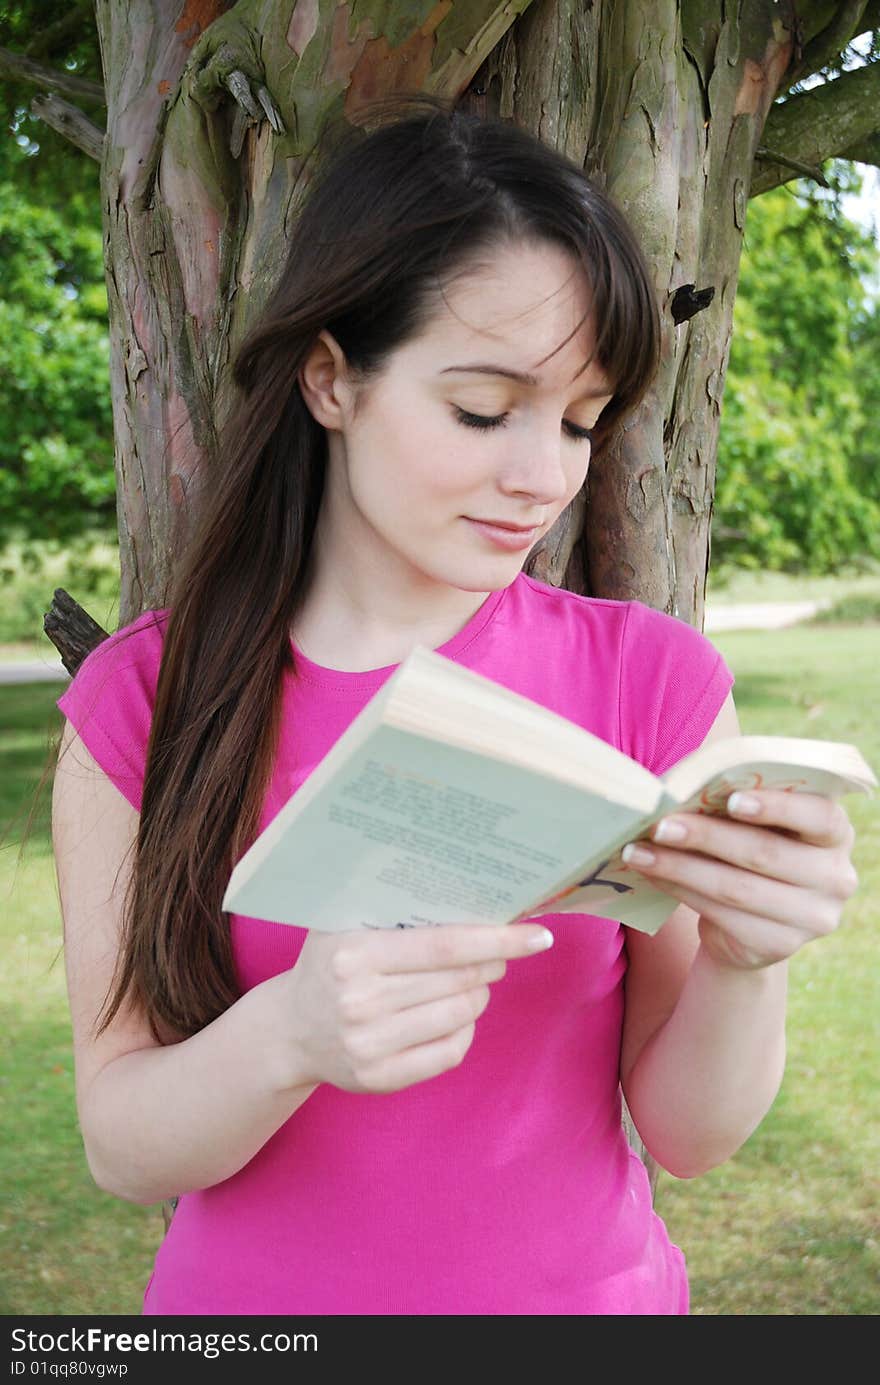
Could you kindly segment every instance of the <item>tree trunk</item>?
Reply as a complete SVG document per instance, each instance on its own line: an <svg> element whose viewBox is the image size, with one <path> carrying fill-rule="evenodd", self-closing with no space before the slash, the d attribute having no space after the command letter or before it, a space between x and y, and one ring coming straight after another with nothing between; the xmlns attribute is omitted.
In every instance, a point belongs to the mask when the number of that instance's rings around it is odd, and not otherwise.
<svg viewBox="0 0 880 1385"><path fill-rule="evenodd" d="M121 622L166 599L174 558L190 534L213 463L232 355L271 290L283 252L285 231L308 185L320 132L329 116L356 116L360 101L402 86L447 94L465 106L512 120L561 148L603 185L632 221L651 262L664 324L663 364L654 391L606 457L596 462L584 493L529 560L529 572L577 591L645 602L701 625L708 562L716 445L747 199L765 118L793 52L794 15L791 1L747 0L733 12L713 3L552 0L441 5L420 16L403 0L354 25L342 6L327 21L315 3L203 0L180 16L178 0L100 0L97 9L106 80L108 121L102 168L122 573Z"/></svg>
<svg viewBox="0 0 880 1385"><path fill-rule="evenodd" d="M747 0L736 8L700 2L679 7L671 1L650 6L613 6L603 46L605 73L631 73L631 78L604 84L588 166L626 211L648 253L663 314L663 363L653 392L612 453L590 478L588 541L589 585L595 593L622 599L637 598L702 628L720 414L752 164L766 116L792 53L793 5Z"/></svg>

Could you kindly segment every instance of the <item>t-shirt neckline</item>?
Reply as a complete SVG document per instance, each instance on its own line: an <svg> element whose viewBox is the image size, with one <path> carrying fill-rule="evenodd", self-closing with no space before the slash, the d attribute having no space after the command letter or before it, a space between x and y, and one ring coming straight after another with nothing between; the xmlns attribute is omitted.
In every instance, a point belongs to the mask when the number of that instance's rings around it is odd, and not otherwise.
<svg viewBox="0 0 880 1385"><path fill-rule="evenodd" d="M294 657L296 677L325 688L357 692L377 688L400 666L400 662L369 670L351 671L328 668L309 659L291 638L291 646ZM493 618L513 583L491 593L464 626L446 642L435 648L435 652L452 659L460 655L483 631Z"/></svg>

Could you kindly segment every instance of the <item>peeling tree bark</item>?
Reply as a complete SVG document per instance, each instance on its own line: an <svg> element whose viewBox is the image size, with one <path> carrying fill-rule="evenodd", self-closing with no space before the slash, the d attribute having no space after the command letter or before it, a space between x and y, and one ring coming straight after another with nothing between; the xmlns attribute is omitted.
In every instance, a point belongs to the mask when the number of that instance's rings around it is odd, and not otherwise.
<svg viewBox="0 0 880 1385"><path fill-rule="evenodd" d="M607 80L592 151L595 169L635 223L651 260L664 323L663 360L657 386L611 456L595 469L590 483L589 576L591 588L622 599L636 597L701 627L709 556L716 446L752 162L767 113L791 57L794 21L790 6L747 0L736 9L705 3L680 7L671 0L663 5L617 7L606 37L604 72L631 71L631 82ZM670 304L682 284L715 290L707 307L679 326L674 322Z"/></svg>
<svg viewBox="0 0 880 1385"><path fill-rule="evenodd" d="M182 14L178 0L98 0L97 14L105 72L108 115L102 176L122 577L120 621L165 601L174 562L192 528L216 451L217 425L224 411L230 359L270 291L282 256L286 230L309 183L320 133L329 117L354 116L363 101L401 87L458 95L529 0L489 0L455 7L447 0L415 10L410 3L337 5L334 0L243 0L229 8L219 0L188 0ZM268 107L276 118L258 120Z"/></svg>

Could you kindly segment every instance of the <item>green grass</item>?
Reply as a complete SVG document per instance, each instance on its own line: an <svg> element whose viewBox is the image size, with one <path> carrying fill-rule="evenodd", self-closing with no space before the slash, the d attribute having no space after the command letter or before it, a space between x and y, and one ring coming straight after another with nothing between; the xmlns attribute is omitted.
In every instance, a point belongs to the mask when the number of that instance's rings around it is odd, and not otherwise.
<svg viewBox="0 0 880 1385"><path fill-rule="evenodd" d="M707 605L718 607L739 603L826 600L834 601L855 594L880 595L880 564L866 560L857 568L853 567L838 574L816 575L753 571L748 569L711 569L707 585Z"/></svg>
<svg viewBox="0 0 880 1385"><path fill-rule="evenodd" d="M160 1208L129 1205L100 1192L92 1181L83 1153L76 1115L70 1033L61 948L61 926L50 839L50 783L44 787L21 861L18 846L46 762L49 734L62 720L54 706L61 684L0 686L0 916L0 1201L0 1315L139 1314L142 1295L163 1230Z"/></svg>
<svg viewBox="0 0 880 1385"><path fill-rule="evenodd" d="M791 962L787 1068L780 1095L764 1122L732 1160L701 1178L683 1183L661 1174L656 1208L688 1258L695 1315L872 1315L880 1312L880 1263L877 1158L880 1109L876 1076L880 1014L880 813L876 800L855 796L846 802L858 834L854 856L861 886L845 908L843 925L836 933L803 949ZM801 626L779 631L721 633L713 638L738 678L735 694L744 731L820 737L856 743L874 769L880 772L880 730L875 713L880 663L880 627Z"/></svg>
<svg viewBox="0 0 880 1385"><path fill-rule="evenodd" d="M690 1263L693 1313L700 1315L875 1315L880 1309L877 1154L880 1113L876 1068L880 988L880 812L876 801L855 797L848 802L858 833L856 860L861 882L838 932L805 948L792 962L788 1066L780 1097L758 1130L727 1165L691 1182L660 1177L656 1206ZM58 686L0 686L0 821L15 820L0 858L0 987L2 991L2 1086L0 1314L137 1314L163 1228L160 1209L129 1205L97 1191L88 1173L77 1127L57 894L51 856L48 784L33 822L22 863L16 870L17 843L46 759L48 733L60 720L54 706ZM880 727L875 716L880 626L865 625L719 634L714 639L737 675L737 701L744 730L855 741L874 768L880 770Z"/></svg>

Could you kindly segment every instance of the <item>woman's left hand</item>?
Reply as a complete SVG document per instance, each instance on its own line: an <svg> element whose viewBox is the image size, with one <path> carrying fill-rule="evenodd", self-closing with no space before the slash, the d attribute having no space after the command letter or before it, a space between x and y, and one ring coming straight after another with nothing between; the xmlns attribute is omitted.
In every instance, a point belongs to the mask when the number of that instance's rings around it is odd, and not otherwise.
<svg viewBox="0 0 880 1385"><path fill-rule="evenodd" d="M727 805L729 817L695 813L674 813L655 826L650 841L634 842L635 852L627 850L627 863L659 889L695 910L699 915L700 942L720 964L747 969L761 968L785 960L811 939L829 934L838 926L844 904L857 888L858 880L850 856L855 833L842 805L823 796L799 792L763 790L733 795ZM653 863L638 859L646 850L653 856Z"/></svg>

